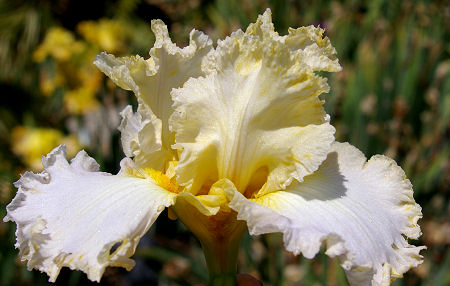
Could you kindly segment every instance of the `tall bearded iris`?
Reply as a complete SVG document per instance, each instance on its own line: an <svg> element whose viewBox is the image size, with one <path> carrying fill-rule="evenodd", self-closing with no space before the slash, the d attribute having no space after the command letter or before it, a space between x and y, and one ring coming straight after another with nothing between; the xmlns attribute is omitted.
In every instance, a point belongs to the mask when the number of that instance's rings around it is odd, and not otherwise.
<svg viewBox="0 0 450 286"><path fill-rule="evenodd" d="M422 248L409 245L407 239L420 237L420 229L417 222L421 215L421 207L414 202L412 187L401 168L391 159L378 155L367 160L359 150L347 143L334 143L334 130L318 96L329 90L326 79L315 73L321 71L335 72L341 70L335 51L321 29L312 26L289 30L288 36L280 36L274 30L269 9L244 31L237 31L213 48L211 40L196 29L191 32L189 45L181 50L170 40L166 26L159 20L151 22L156 41L148 60L137 56L118 58L102 53L94 63L120 87L134 92L138 101L137 112L129 106L122 111L121 138L126 157L121 162L121 171L116 175L100 172L98 164L82 150L69 164L62 145L42 159L45 170L38 175L27 171L16 184L19 191L10 205L5 219L17 222L17 246L23 260L28 260L28 267L46 272L54 282L63 266L84 271L91 280L99 281L107 266L120 266L130 269L135 265L132 256L140 239L167 206L171 217L180 219L201 241L212 281L233 281L240 239L246 229L253 235L275 232L282 232L286 250L312 259L324 244L327 256L338 257L351 285L384 285L423 261L419 253ZM118 244L118 248L111 252L112 247Z"/></svg>

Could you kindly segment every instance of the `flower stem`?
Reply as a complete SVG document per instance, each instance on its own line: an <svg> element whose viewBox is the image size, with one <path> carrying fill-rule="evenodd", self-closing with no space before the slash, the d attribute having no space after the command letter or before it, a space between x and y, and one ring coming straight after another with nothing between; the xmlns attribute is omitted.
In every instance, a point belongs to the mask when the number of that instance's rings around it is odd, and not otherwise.
<svg viewBox="0 0 450 286"><path fill-rule="evenodd" d="M237 263L241 238L247 228L245 221L237 220L237 213L229 208L225 205L219 205L221 209L214 214L208 213L205 207L199 207L198 203L188 195L178 195L176 203L168 210L175 216L179 218L184 224L197 238L202 246L209 272L209 286L236 286ZM216 194L213 198L218 196Z"/></svg>
<svg viewBox="0 0 450 286"><path fill-rule="evenodd" d="M236 284L237 265L238 255L241 238L240 236L233 239L225 238L210 242L201 242L205 257L209 273L209 281L208 285L213 286L235 286Z"/></svg>
<svg viewBox="0 0 450 286"><path fill-rule="evenodd" d="M236 286L237 263L240 244L242 236L246 229L245 222L237 220L237 213L228 209L225 211L220 210L217 214L208 216L203 214L195 207L185 200L178 198L177 203L170 208L176 215L197 238L201 243L209 273L209 286Z"/></svg>

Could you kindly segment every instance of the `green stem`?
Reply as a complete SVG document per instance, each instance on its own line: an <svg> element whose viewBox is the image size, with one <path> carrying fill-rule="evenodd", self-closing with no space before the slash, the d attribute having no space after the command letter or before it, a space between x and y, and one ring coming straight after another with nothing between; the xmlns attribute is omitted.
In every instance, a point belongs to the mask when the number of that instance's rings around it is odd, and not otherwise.
<svg viewBox="0 0 450 286"><path fill-rule="evenodd" d="M246 224L242 221L237 221L237 213L230 211L220 211L215 215L207 216L199 212L197 208L191 205L188 201L181 198L177 202L171 209L175 214L192 232L201 243L205 257L209 273L209 286L236 286L237 263L240 244L242 236L246 229Z"/></svg>
<svg viewBox="0 0 450 286"><path fill-rule="evenodd" d="M209 273L209 286L235 286L236 284L237 264L241 235L229 239L228 237L220 239L220 238L212 242L201 242L207 265Z"/></svg>
<svg viewBox="0 0 450 286"><path fill-rule="evenodd" d="M213 215L208 215L208 210L204 207L199 206L194 197L186 194L179 194L177 198L176 202L169 210L172 214L180 219L184 224L197 238L200 242L202 246L209 272L209 286L236 286L237 263L239 250L242 236L247 228L245 222L237 220L237 213L224 206L217 204L222 208ZM212 195L215 199L219 195Z"/></svg>
<svg viewBox="0 0 450 286"><path fill-rule="evenodd" d="M236 286L237 284L236 279L236 275L234 275L234 276L230 274L231 275L217 275L211 278L208 284L208 286Z"/></svg>

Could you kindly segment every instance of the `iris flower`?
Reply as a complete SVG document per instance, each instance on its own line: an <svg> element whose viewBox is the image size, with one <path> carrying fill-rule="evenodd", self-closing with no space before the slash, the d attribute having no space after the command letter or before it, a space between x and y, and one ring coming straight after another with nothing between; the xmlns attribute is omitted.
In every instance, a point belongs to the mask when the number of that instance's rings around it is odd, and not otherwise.
<svg viewBox="0 0 450 286"><path fill-rule="evenodd" d="M29 269L35 268L48 274L51 281L55 281L62 267L81 270L93 281L99 281L107 266L122 266L129 270L136 264L131 258L141 237L146 233L162 211L167 207L171 218L178 218L197 236L204 250L212 284L218 281L233 281L236 271L237 255L242 234L247 230L252 235L281 232L286 251L312 259L324 245L327 256L338 257L351 285L388 285L391 281L422 262L420 251L425 248L409 245L408 238L417 239L421 233L417 221L422 216L420 206L414 202L412 186L404 172L393 160L381 155L374 156L368 161L358 149L347 143L335 143L333 127L318 95L329 91L328 81L316 72L336 72L341 70L335 50L321 28L310 26L289 30L287 35L281 36L274 30L269 9L244 31L238 30L213 47L210 39L203 33L192 30L188 47L179 48L170 39L167 28L161 20L151 21L156 40L148 59L135 56L117 58L104 52L98 56L95 65L120 87L134 92L138 102L137 112L128 106L121 113L123 119L119 128L125 157L117 175L100 172L98 164L82 150L69 163L65 157L65 146L59 146L42 159L44 171L38 174L27 172L14 184L18 189L17 195L8 207L5 221L11 220L17 223L17 247L23 260L27 260Z"/></svg>

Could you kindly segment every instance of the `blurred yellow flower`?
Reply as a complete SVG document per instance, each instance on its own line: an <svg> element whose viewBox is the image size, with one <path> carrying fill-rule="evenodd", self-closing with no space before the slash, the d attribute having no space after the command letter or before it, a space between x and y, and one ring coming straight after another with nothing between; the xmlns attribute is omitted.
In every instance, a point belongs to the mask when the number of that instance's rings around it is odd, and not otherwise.
<svg viewBox="0 0 450 286"><path fill-rule="evenodd" d="M36 50L34 56L35 61L41 62L48 57L54 60L54 67L42 66L40 74L40 87L42 94L49 96L53 95L57 88L61 88L65 92L63 101L65 109L69 114L84 114L90 112L98 108L99 104L95 97L102 83L102 74L91 64L95 59L96 55L104 45L105 40L102 40L99 45L84 41L76 40L75 35L69 31L59 27L55 27L50 29L45 37L43 42ZM100 34L108 33L109 37L101 36L102 39L118 35L117 32L107 32L113 30L118 32L120 24L110 21L104 20L98 25L91 21L79 23L80 30L91 40L92 36L88 30L93 27L97 30L105 28L106 32L100 32Z"/></svg>
<svg viewBox="0 0 450 286"><path fill-rule="evenodd" d="M120 22L114 20L108 19L101 19L98 21L85 21L78 24L77 29L78 33L82 35L88 42L98 47L102 50L110 52L115 52L123 50L123 41L125 37L124 29Z"/></svg>
<svg viewBox="0 0 450 286"><path fill-rule="evenodd" d="M48 58L53 60L52 65L42 65L40 73L40 88L43 95L50 96L59 88L64 92L64 99L63 99L65 110L70 114L84 114L93 111L99 107L99 103L95 97L102 84L103 80L102 73L91 64L100 51L116 52L125 50L124 40L126 39L123 26L119 21L108 19L101 19L98 21L90 21L80 22L77 27L77 32L83 39L77 40L76 35L72 32L60 27L54 27L49 30L44 38L43 42L37 48L33 55L36 62L42 62Z"/></svg>
<svg viewBox="0 0 450 286"><path fill-rule="evenodd" d="M103 80L102 74L92 63L96 56L96 49L88 49L83 55L80 60L72 63L67 67L65 76L70 79L71 83L70 86L66 86L66 91L64 95L64 106L66 111L70 114L85 114L96 110L100 105L96 97L97 92L101 87Z"/></svg>
<svg viewBox="0 0 450 286"><path fill-rule="evenodd" d="M58 61L66 61L70 60L73 55L81 52L85 47L84 43L75 39L74 35L69 31L63 28L59 27L51 27L47 33L42 44L38 46L36 50L33 55L35 61L40 62L44 61L48 55Z"/></svg>
<svg viewBox="0 0 450 286"><path fill-rule="evenodd" d="M41 159L42 154L51 151L56 146L62 144L66 144L68 153L74 155L75 155L80 146L76 137L72 135L66 136L58 130L49 128L31 128L23 126L18 126L13 129L11 137L11 144L14 153L20 156L25 164L35 170L42 170Z"/></svg>
<svg viewBox="0 0 450 286"><path fill-rule="evenodd" d="M67 110L70 114L81 114L89 112L94 110L98 108L99 104L95 97L95 90L90 89L85 87L81 87L76 89L70 90L65 93L64 100L64 105Z"/></svg>
<svg viewBox="0 0 450 286"><path fill-rule="evenodd" d="M88 89L92 90L94 93L98 91L102 84L103 78L103 74L92 64L96 57L97 53L97 49L90 49L85 52L79 62L75 63L76 64L73 68L72 72L67 76L71 76L76 82L76 84L71 84L71 87L78 88L81 86Z"/></svg>
<svg viewBox="0 0 450 286"><path fill-rule="evenodd" d="M64 77L61 73L57 73L53 75L52 73L44 69L42 69L40 75L40 89L43 95L47 96L51 96L56 89L57 88L63 86L65 83L65 79Z"/></svg>

